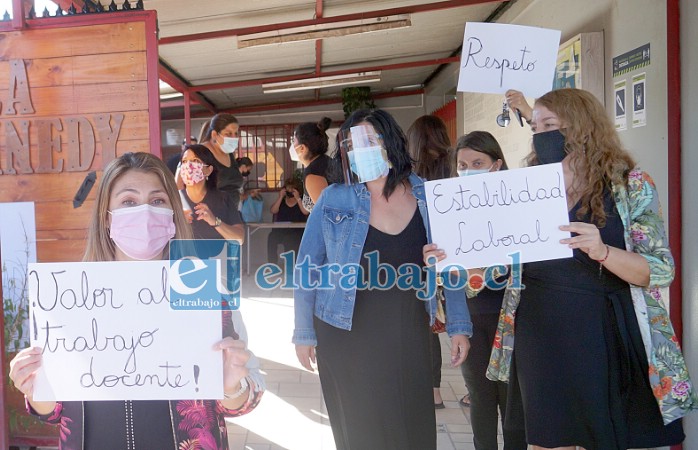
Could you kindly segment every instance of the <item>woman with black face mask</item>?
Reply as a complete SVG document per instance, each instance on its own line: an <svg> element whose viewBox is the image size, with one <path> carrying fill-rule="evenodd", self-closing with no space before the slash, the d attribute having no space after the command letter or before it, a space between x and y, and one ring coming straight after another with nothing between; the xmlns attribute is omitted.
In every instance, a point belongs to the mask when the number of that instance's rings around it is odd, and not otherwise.
<svg viewBox="0 0 698 450"><path fill-rule="evenodd" d="M549 92L537 100L532 112L533 152L526 158L529 165L562 163L564 173L570 224L559 228L571 232L571 237L560 241L574 250L572 258L526 263L523 268L523 290L507 290L487 377L510 382L510 400L522 397L527 439L533 448L590 449L617 449L659 447L677 444L684 439L680 418L697 407L691 382L659 289L670 285L674 274L674 264L661 218L656 189L650 176L636 167L633 158L622 147L614 126L600 102L590 93L570 88Z"/></svg>

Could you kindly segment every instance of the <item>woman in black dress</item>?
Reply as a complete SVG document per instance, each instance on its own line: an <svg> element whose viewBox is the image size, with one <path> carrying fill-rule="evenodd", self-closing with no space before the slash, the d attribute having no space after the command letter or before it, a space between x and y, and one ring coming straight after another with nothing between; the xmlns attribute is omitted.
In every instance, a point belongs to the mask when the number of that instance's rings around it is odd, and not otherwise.
<svg viewBox="0 0 698 450"><path fill-rule="evenodd" d="M305 222L309 213L303 206L300 196L299 190L302 189L299 182L294 179L286 179L283 189L279 190L279 196L270 209L271 212L274 216L274 222ZM297 254L303 232L303 228L273 228L268 236L267 241L268 262L276 262L279 255L277 249L279 244L283 245L284 252L293 251Z"/></svg>
<svg viewBox="0 0 698 450"><path fill-rule="evenodd" d="M231 114L221 113L214 116L207 125L205 124L198 142L210 150L214 157L213 165L217 173L217 189L227 194L230 199L230 204L233 209L238 210L240 202L240 193L245 181L239 169L235 156L239 143L239 126L237 118Z"/></svg>
<svg viewBox="0 0 698 450"><path fill-rule="evenodd" d="M573 89L551 91L536 101L531 124L534 150L528 159L529 165L562 163L571 225L559 227L573 235L560 241L574 250L572 258L526 263L523 269L523 290L507 290L488 375L501 380L511 379L509 404L521 394L528 441L534 448L597 449L606 450L655 447L677 444L684 438L679 418L695 408L693 388L667 314L662 303L659 288L668 286L673 278L673 260L669 251L653 182L647 174L635 168L633 159L622 147L618 136L601 103L589 92Z"/></svg>
<svg viewBox="0 0 698 450"><path fill-rule="evenodd" d="M302 202L306 210L312 211L314 205L317 201L322 191L328 186L327 173L330 158L326 155L328 148L328 139L326 131L331 124L331 119L326 117L317 123L308 122L297 125L292 138L292 144L304 169L303 175L304 191Z"/></svg>
<svg viewBox="0 0 698 450"><path fill-rule="evenodd" d="M342 127L338 141L340 149L333 162L346 169L346 184L339 180L326 189L309 218L298 259L319 266L334 265L347 275L329 274L334 286L321 289L307 286L300 280L308 276L315 280L316 270L304 274L303 263L295 268L300 287L294 291L295 327L293 340L299 361L307 370L313 370L316 347L319 374L337 449L344 450L436 450L436 426L432 395L429 323L436 307L433 293L426 302L419 299L414 285L403 285L386 279L387 269L372 273L368 258L378 258L379 264L395 269L410 267L416 269L415 280L420 281L423 266L421 249L428 239L428 228L423 180L411 172L411 161L405 147L405 136L395 121L387 112L362 110L352 114ZM455 366L463 362L468 346L469 322L465 324L465 301L451 302L455 310L446 319L462 323L462 330L447 324L452 341L451 360ZM349 272L355 271L362 274L361 281L353 280Z"/></svg>

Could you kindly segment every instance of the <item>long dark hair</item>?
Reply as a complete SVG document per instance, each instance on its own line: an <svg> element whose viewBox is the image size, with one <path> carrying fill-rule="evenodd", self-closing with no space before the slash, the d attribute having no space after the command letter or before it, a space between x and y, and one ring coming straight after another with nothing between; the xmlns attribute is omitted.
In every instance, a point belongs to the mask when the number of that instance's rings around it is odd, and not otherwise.
<svg viewBox="0 0 698 450"><path fill-rule="evenodd" d="M213 130L220 134L226 127L232 123L239 123L237 119L234 115L227 113L218 113L210 120L203 124L202 127L198 142L203 143L208 142L211 138Z"/></svg>
<svg viewBox="0 0 698 450"><path fill-rule="evenodd" d="M408 178L412 170L412 161L407 151L406 139L404 133L393 117L385 111L379 109L373 110L356 110L342 125L337 135L337 148L341 149L340 137L347 134L351 127L355 126L362 122L366 122L372 125L376 132L381 135L384 147L387 153L389 162L393 165L389 171L383 191L384 198L388 198L402 182ZM328 175L329 181L342 184L341 151L337 151L332 161L331 169Z"/></svg>
<svg viewBox="0 0 698 450"><path fill-rule="evenodd" d="M459 138L456 145L455 159L457 156L457 152L462 149L468 148L487 155L495 162L499 159L503 162L499 170L507 170L508 166L502 150L494 136L488 132L484 131L473 131Z"/></svg>
<svg viewBox="0 0 698 450"><path fill-rule="evenodd" d="M313 157L325 154L328 149L328 138L326 132L332 122L331 118L325 117L316 123L310 122L300 123L295 129L294 133L300 145L306 145L308 148L310 153Z"/></svg>
<svg viewBox="0 0 698 450"><path fill-rule="evenodd" d="M416 174L428 180L447 178L451 177L453 173L453 152L446 126L440 118L430 115L426 115L418 118L407 131L406 136L409 153L414 162L414 170Z"/></svg>
<svg viewBox="0 0 698 450"><path fill-rule="evenodd" d="M187 145L182 153L182 156L188 150L192 151L204 164L213 168L212 173L208 177L205 183L207 190L217 190L217 171L215 163L216 162L215 157L206 146L198 144L194 144L192 145Z"/></svg>

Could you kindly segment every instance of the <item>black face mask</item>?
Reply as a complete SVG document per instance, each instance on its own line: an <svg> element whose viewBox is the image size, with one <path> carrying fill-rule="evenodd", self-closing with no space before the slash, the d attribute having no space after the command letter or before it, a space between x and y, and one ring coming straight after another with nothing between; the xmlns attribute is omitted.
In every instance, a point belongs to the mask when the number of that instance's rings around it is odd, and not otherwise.
<svg viewBox="0 0 698 450"><path fill-rule="evenodd" d="M248 171L244 172L240 172L243 177L246 177L250 175L250 172Z"/></svg>
<svg viewBox="0 0 698 450"><path fill-rule="evenodd" d="M533 145L538 160L540 164L560 163L567 155L565 148L565 136L558 130L538 133L533 135Z"/></svg>

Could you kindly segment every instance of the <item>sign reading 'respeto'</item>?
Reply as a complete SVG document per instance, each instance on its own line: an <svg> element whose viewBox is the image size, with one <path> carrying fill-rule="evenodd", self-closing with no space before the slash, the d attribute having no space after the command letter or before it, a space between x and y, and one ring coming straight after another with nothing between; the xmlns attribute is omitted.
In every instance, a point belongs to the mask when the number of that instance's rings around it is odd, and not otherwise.
<svg viewBox="0 0 698 450"><path fill-rule="evenodd" d="M221 352L213 350L213 345L222 339L221 309L179 311L171 308L169 298L169 261L145 261L141 262L31 263L28 270L28 291L30 304L31 344L42 349L42 363L35 386L34 399L40 401L180 399L223 399L223 372Z"/></svg>
<svg viewBox="0 0 698 450"><path fill-rule="evenodd" d="M452 265L468 268L486 267L517 262L522 263L571 257L573 251L559 241L570 236L569 232L562 232L558 227L569 223L562 165L558 163L526 168L432 181L425 184L429 221L433 242L446 252L447 258L437 264L437 271L442 271Z"/></svg>
<svg viewBox="0 0 698 450"><path fill-rule="evenodd" d="M552 89L561 31L555 30L516 25L489 23L467 22L465 30L458 86L458 92L469 92L503 94L510 89L516 89L531 97L539 97Z"/></svg>

